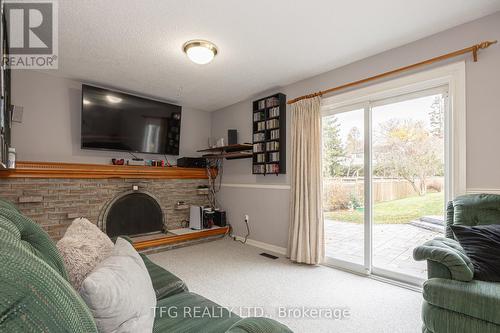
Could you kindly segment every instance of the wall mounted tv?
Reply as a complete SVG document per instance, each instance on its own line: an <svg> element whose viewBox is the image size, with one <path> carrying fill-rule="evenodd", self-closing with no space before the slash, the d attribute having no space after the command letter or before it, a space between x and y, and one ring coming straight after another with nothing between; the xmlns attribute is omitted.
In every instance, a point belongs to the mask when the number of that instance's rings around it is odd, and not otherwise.
<svg viewBox="0 0 500 333"><path fill-rule="evenodd" d="M81 149L96 149L158 154L179 155L181 119L181 106L161 102L124 93L82 84Z"/></svg>

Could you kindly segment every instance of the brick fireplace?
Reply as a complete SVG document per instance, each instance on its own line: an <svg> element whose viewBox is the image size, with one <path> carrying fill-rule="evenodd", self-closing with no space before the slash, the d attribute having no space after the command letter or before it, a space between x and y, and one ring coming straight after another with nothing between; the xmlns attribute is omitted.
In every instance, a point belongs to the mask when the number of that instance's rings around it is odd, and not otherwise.
<svg viewBox="0 0 500 333"><path fill-rule="evenodd" d="M84 217L97 224L110 203L122 194L133 190L134 185L138 187L139 192L152 194L157 201L163 213L163 222L166 230L184 227L183 221L188 220L189 210L176 210L177 201L183 201L191 205L208 205L206 196L198 194L197 187L201 185L207 185L207 180L203 178L204 170L192 171L188 169L176 168L168 168L173 170L166 170L160 175L161 170L148 170L144 171L145 167L114 167L122 169L112 170L111 166L98 166L107 172L87 171L81 171L77 174L66 172L69 167L54 173L46 172L51 167L31 172L22 169L23 165L20 161L21 169L14 171L3 172L0 176L0 197L13 203L20 209L22 213L31 218L42 226L54 240L60 239L73 219L79 217ZM137 173L129 172L136 169ZM26 169L34 167L28 165Z"/></svg>

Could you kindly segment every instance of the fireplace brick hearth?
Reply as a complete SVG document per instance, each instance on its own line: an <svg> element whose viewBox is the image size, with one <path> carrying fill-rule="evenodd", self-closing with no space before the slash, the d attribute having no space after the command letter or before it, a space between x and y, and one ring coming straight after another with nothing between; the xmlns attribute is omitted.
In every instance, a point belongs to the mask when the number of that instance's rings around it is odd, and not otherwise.
<svg viewBox="0 0 500 333"><path fill-rule="evenodd" d="M207 179L69 179L47 178L8 178L0 180L0 197L14 203L20 209L22 213L31 218L42 226L54 240L60 239L71 222L76 217L84 217L97 224L100 214L107 203L121 193L132 190L133 186L137 185L140 191L154 194L163 210L166 230L183 227L183 220L188 220L189 210L175 210L176 202L181 201L194 205L208 205L207 196L199 195L196 188L200 185L207 185Z"/></svg>

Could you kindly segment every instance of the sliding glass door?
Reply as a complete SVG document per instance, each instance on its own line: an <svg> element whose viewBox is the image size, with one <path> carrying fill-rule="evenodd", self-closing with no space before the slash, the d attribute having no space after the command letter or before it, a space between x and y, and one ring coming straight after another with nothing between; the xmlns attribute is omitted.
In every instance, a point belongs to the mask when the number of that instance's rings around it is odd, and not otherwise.
<svg viewBox="0 0 500 333"><path fill-rule="evenodd" d="M365 107L357 106L323 116L323 180L324 197L323 204L325 212L325 232L326 256L336 259L353 270L363 270L365 258L364 252L365 246L364 218L363 211L365 195L365 180L364 127Z"/></svg>
<svg viewBox="0 0 500 333"><path fill-rule="evenodd" d="M328 264L366 274L374 274L418 285L426 278L425 262L415 262L412 257L413 249L427 240L443 234L445 204L448 182L448 114L447 86L383 98L335 108L325 107L323 111L323 178L326 254Z"/></svg>

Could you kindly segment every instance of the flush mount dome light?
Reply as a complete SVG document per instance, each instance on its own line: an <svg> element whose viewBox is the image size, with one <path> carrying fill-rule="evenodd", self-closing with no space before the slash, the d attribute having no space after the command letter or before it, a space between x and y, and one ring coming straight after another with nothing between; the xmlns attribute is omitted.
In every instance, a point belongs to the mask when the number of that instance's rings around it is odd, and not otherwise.
<svg viewBox="0 0 500 333"><path fill-rule="evenodd" d="M217 47L212 43L208 41L202 40L193 40L186 42L183 46L183 50L191 61L198 64L206 64L212 61L217 54Z"/></svg>

